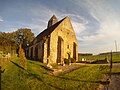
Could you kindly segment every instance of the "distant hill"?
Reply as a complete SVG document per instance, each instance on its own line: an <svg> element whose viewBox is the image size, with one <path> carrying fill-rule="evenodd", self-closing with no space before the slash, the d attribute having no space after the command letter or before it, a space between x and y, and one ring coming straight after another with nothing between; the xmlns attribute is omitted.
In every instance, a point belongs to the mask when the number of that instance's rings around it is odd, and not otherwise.
<svg viewBox="0 0 120 90"><path fill-rule="evenodd" d="M90 53L78 53L78 55L83 56L92 56L94 54Z"/></svg>
<svg viewBox="0 0 120 90"><path fill-rule="evenodd" d="M105 53L101 53L97 55L93 55L90 53L79 53L78 55L78 59L80 62L83 58L87 60L104 60L106 58L109 62L111 59L111 52L107 52ZM119 51L117 52L112 52L112 58L113 62L116 62L114 63L119 62L120 64L120 52Z"/></svg>
<svg viewBox="0 0 120 90"><path fill-rule="evenodd" d="M111 52L107 52L98 54L99 55L104 55L111 54ZM120 51L116 52L112 52L112 54L120 54Z"/></svg>

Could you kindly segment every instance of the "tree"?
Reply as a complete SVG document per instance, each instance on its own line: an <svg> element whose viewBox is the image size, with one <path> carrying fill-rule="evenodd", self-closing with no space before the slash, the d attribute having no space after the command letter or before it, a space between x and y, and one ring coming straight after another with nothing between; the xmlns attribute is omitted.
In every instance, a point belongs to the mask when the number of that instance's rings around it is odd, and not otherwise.
<svg viewBox="0 0 120 90"><path fill-rule="evenodd" d="M23 68L26 69L27 69L27 64L25 54L23 49L22 48L21 43L19 47L19 52L20 62Z"/></svg>
<svg viewBox="0 0 120 90"><path fill-rule="evenodd" d="M17 46L13 40L9 39L8 35L6 34L8 33L0 32L0 51L3 51L5 53L12 53L13 50L16 50Z"/></svg>
<svg viewBox="0 0 120 90"><path fill-rule="evenodd" d="M23 33L25 37L22 43L22 46L25 51L25 47L26 48L29 43L30 45L30 43L34 38L34 33L32 33L31 29L25 28L21 28L17 30L17 31L9 33L4 32L0 32L0 51L3 51L5 53L11 53L11 51L18 51L19 46L18 45L18 32L22 32Z"/></svg>
<svg viewBox="0 0 120 90"><path fill-rule="evenodd" d="M22 49L23 47L24 51L27 46L28 45L32 42L34 38L35 38L34 33L31 32L31 29L24 28L20 28L22 29L18 29L16 32L17 34L17 38L18 36L19 32L24 34L22 35L24 36L22 42ZM17 39L17 40L18 40L19 39Z"/></svg>

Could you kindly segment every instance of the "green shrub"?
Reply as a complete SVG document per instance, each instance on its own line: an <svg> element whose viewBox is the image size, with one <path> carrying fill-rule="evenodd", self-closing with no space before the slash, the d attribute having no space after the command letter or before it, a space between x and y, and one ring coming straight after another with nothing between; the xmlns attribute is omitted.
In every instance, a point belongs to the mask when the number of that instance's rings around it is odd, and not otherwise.
<svg viewBox="0 0 120 90"><path fill-rule="evenodd" d="M71 63L75 63L77 61L73 58L71 58Z"/></svg>
<svg viewBox="0 0 120 90"><path fill-rule="evenodd" d="M19 51L19 55L21 64L25 70L26 68L27 70L27 64L25 54L23 49L20 43Z"/></svg>
<svg viewBox="0 0 120 90"><path fill-rule="evenodd" d="M65 58L64 59L64 63L69 65L69 59Z"/></svg>
<svg viewBox="0 0 120 90"><path fill-rule="evenodd" d="M75 63L77 61L73 58L68 59L66 58L65 58L64 61L64 63L69 65L71 63Z"/></svg>

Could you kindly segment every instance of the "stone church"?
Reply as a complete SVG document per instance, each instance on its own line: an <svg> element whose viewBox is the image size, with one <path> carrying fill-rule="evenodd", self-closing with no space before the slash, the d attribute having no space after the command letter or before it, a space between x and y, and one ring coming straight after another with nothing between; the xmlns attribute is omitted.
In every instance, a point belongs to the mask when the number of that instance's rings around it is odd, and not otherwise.
<svg viewBox="0 0 120 90"><path fill-rule="evenodd" d="M70 21L70 18L67 16L61 20L59 22L55 15L53 15L48 22L47 28L37 36L36 37L27 48L26 51L26 56L31 59L38 60L44 63L57 63L62 64L64 63L64 59L73 58L77 61L78 59L78 43L76 38L75 33L73 29L72 25Z"/></svg>

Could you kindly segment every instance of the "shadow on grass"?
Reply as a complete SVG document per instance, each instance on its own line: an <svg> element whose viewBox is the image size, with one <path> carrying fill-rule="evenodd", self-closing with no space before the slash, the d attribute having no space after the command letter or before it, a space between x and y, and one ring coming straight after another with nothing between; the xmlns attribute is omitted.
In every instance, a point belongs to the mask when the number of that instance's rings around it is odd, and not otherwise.
<svg viewBox="0 0 120 90"><path fill-rule="evenodd" d="M41 64L34 63L39 61L34 61L30 60L29 63L39 66ZM41 63L41 62L40 61L40 63Z"/></svg>
<svg viewBox="0 0 120 90"><path fill-rule="evenodd" d="M45 86L45 87L49 86L54 88L58 90L64 90L61 88L56 86L51 84L52 83L48 83L44 81L44 78L37 74L35 74L29 71L27 71L28 74L27 75L28 77L32 77L37 79L38 81L42 82ZM82 80L74 79L65 77L55 76L61 79L68 80L81 82L94 83L101 83L99 84L105 83L109 83L105 81L98 81L86 80ZM25 69L16 63L12 61L10 62L12 63L23 70L25 70ZM50 70L50 71L52 70L48 68L42 65L38 65L41 67L49 71ZM35 64L34 62L33 64ZM31 61L31 63L32 63L32 62Z"/></svg>
<svg viewBox="0 0 120 90"><path fill-rule="evenodd" d="M23 70L25 70L25 69L16 63L12 61L9 62L11 62L15 65Z"/></svg>
<svg viewBox="0 0 120 90"><path fill-rule="evenodd" d="M34 64L41 67L42 68L48 71L55 71L51 69L46 66L34 63L35 62L30 62L28 63Z"/></svg>
<svg viewBox="0 0 120 90"><path fill-rule="evenodd" d="M46 66L40 65L40 67L48 71L55 71L51 69Z"/></svg>
<svg viewBox="0 0 120 90"><path fill-rule="evenodd" d="M30 72L28 72L27 76L31 76L42 82L43 82L42 78L40 78L38 74L34 74Z"/></svg>
<svg viewBox="0 0 120 90"><path fill-rule="evenodd" d="M97 81L93 80L94 81L90 80L82 80L69 78L65 77L61 77L57 76L58 78L66 80L76 81L81 82L94 83L105 84L109 84L110 82L111 81L107 81L95 80Z"/></svg>
<svg viewBox="0 0 120 90"><path fill-rule="evenodd" d="M30 72L28 72L28 76L31 77L35 78L36 79L44 84L46 88L48 88L48 86L52 87L58 90L63 90L63 89L53 85L48 83L44 81L44 78L39 76L38 74L34 74Z"/></svg>
<svg viewBox="0 0 120 90"><path fill-rule="evenodd" d="M112 72L108 74L115 75L120 75L120 72Z"/></svg>
<svg viewBox="0 0 120 90"><path fill-rule="evenodd" d="M108 73L104 73L102 74L114 75L120 75L120 72L106 72Z"/></svg>
<svg viewBox="0 0 120 90"><path fill-rule="evenodd" d="M27 59L28 62L35 65L39 66L40 64L37 63L42 63L42 62L35 60L33 60Z"/></svg>
<svg viewBox="0 0 120 90"><path fill-rule="evenodd" d="M56 89L57 90L65 90L65 89L58 87L50 84L46 84Z"/></svg>

